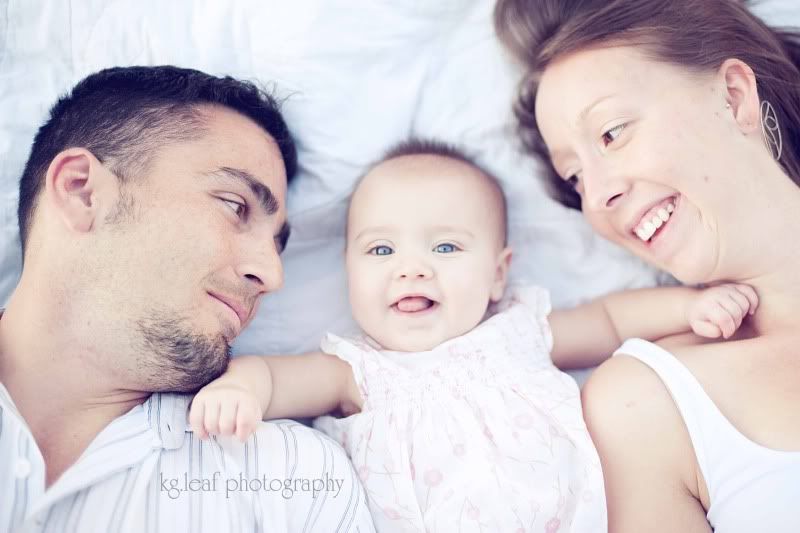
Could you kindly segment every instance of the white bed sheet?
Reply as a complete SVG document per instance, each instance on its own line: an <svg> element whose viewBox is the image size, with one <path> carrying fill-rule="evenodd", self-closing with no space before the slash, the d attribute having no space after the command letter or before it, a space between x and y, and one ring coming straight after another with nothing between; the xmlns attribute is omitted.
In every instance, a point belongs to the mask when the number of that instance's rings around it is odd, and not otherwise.
<svg viewBox="0 0 800 533"><path fill-rule="evenodd" d="M221 2L213 0L75 0L71 2L0 0L0 304L8 298L19 276L20 258L16 220L17 184L34 132L57 97L88 73L108 66L169 63L261 81L285 99L284 112L299 146L300 172L289 193L289 211L294 231L285 256L286 284L283 290L266 298L251 326L236 340L235 352L293 353L315 348L326 329L342 333L354 327L348 308L342 257L346 196L366 165L392 144L413 134L459 143L499 176L509 199L510 241L515 250L511 278L514 283L532 282L550 288L555 306L570 305L613 289L656 284L659 275L622 251L593 235L578 213L567 210L548 199L537 177L536 163L520 153L514 134L511 105L519 73L496 43L491 23L491 0L240 0ZM782 24L800 24L800 4L795 0L764 1L756 9L769 20Z"/></svg>

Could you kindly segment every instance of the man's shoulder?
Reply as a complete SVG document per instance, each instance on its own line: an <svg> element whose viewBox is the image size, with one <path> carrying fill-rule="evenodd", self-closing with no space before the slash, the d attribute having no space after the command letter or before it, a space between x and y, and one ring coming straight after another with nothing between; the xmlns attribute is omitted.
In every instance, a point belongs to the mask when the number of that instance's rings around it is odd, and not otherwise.
<svg viewBox="0 0 800 533"><path fill-rule="evenodd" d="M291 468L301 471L337 470L342 472L351 468L349 460L345 452L339 444L323 433L293 420L282 420L262 421L251 436L243 442L234 437L216 437L217 444L232 456L260 461L262 464L287 465Z"/></svg>

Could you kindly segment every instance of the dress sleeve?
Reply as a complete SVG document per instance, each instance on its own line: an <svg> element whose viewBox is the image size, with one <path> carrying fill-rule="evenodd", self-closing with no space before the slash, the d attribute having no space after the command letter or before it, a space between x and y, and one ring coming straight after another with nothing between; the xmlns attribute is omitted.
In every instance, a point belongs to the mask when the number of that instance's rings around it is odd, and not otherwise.
<svg viewBox="0 0 800 533"><path fill-rule="evenodd" d="M364 401L367 402L369 395L367 376L370 374L372 369L367 367L374 364L367 355L365 348L369 349L366 343L356 340L353 341L339 337L328 332L323 338L320 345L321 351L328 354L336 356L346 362L350 365L357 385Z"/></svg>
<svg viewBox="0 0 800 533"><path fill-rule="evenodd" d="M533 322L548 353L553 349L553 337L548 318L552 308L548 289L533 285L509 286L502 301L498 303L498 310L508 310L516 306L522 308L527 315Z"/></svg>

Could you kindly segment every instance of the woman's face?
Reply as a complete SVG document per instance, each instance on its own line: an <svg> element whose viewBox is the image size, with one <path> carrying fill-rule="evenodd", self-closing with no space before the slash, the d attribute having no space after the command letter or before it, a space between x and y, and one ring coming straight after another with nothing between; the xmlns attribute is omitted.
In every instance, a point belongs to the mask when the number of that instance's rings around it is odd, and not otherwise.
<svg viewBox="0 0 800 533"><path fill-rule="evenodd" d="M548 66L542 76L536 100L536 114L539 128L551 154L553 164L560 176L573 182L582 199L582 210L589 223L603 236L689 284L727 278L730 274L725 258L735 256L737 229L742 227L741 211L748 181L741 163L744 153L753 149L752 134L744 135L737 114L751 104L746 95L731 92L731 79L720 73L699 74L649 59L632 47L622 46L586 50L562 57Z"/></svg>

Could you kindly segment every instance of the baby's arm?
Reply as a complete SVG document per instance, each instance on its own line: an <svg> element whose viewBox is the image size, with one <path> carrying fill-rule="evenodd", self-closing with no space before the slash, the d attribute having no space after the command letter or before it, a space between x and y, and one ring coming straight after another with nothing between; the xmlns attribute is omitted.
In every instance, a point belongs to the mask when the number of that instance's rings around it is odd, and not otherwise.
<svg viewBox="0 0 800 533"><path fill-rule="evenodd" d="M572 309L552 311L549 319L554 338L553 361L559 368L581 368L597 365L608 357L627 338L638 337L650 340L656 340L666 336L692 330L698 335L714 338L721 336L728 338L736 331L747 313L753 314L758 304L757 294L750 286L737 284L724 284L705 289L695 289L687 287L672 287L623 291L602 297Z"/></svg>
<svg viewBox="0 0 800 533"><path fill-rule="evenodd" d="M201 389L192 401L190 423L194 431L203 439L210 434L235 435L243 441L255 430L259 420L292 417L311 417L318 416L340 409L349 413L358 411L363 403L349 364L334 356L322 353L311 353L297 356L240 356L231 360L224 374Z"/></svg>

